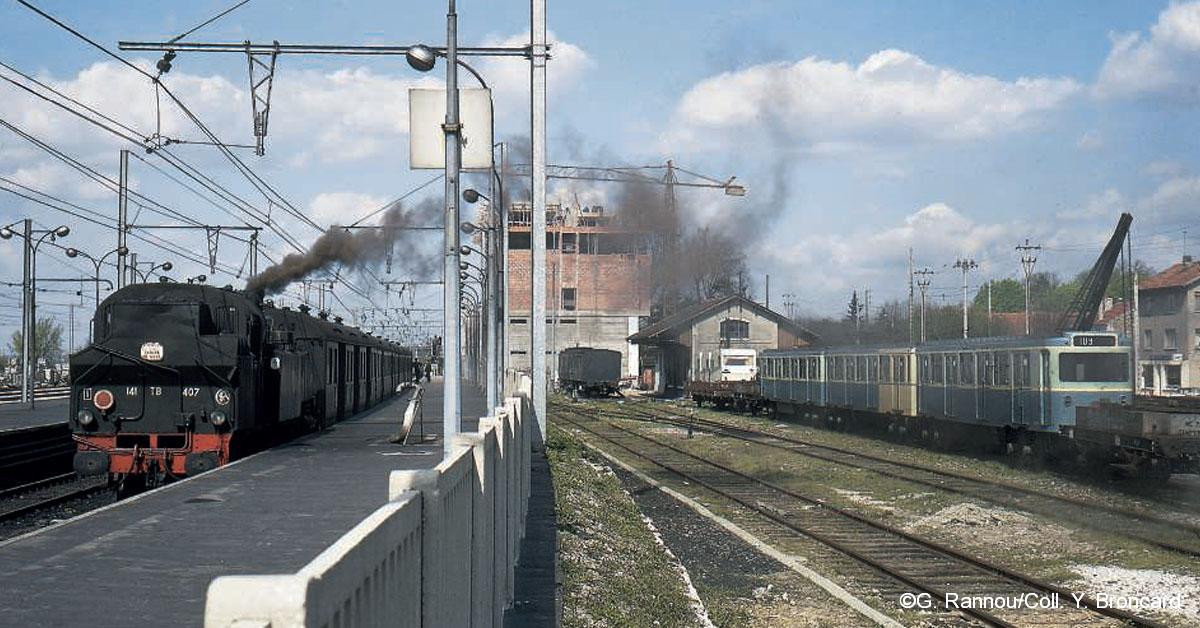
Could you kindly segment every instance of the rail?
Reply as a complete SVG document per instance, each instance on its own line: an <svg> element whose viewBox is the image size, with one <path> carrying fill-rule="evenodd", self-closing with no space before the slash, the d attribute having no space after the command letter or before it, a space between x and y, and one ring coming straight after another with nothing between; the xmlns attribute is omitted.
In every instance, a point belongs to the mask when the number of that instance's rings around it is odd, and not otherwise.
<svg viewBox="0 0 1200 628"><path fill-rule="evenodd" d="M69 398L70 394L70 386L57 386L49 387L35 388L33 392L35 400L48 400ZM0 404L17 403L21 403L21 389L4 389L0 391Z"/></svg>
<svg viewBox="0 0 1200 628"><path fill-rule="evenodd" d="M388 501L295 574L221 576L208 587L204 623L207 628L306 626L502 626L504 609L513 603L515 569L524 528L530 487L530 454L532 442L532 408L527 395L508 398L491 416L480 419L478 431L458 436L451 454L433 469L391 472ZM528 391L527 376L515 388Z"/></svg>
<svg viewBox="0 0 1200 628"><path fill-rule="evenodd" d="M0 430L0 488L41 479L71 470L72 460L76 447L67 422L49 424Z"/></svg>

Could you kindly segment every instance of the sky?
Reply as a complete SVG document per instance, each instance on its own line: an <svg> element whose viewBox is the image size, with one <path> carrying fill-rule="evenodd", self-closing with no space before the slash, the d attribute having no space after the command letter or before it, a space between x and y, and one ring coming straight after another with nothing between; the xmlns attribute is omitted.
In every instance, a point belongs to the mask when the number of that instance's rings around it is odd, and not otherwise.
<svg viewBox="0 0 1200 628"><path fill-rule="evenodd" d="M1069 277L1090 266L1123 211L1134 213L1133 254L1159 269L1200 250L1200 117L1200 2L1105 1L972 3L931 1L549 2L549 162L606 166L674 163L719 180L734 176L749 189L740 199L710 189L681 193L681 205L690 225L729 230L744 242L759 299L769 273L773 305L787 292L805 314L839 315L853 290L871 289L873 304L908 296L907 257L935 271L931 295L956 301L961 277L951 266L962 256L981 266L966 278L972 290L988 280L1020 276L1018 243L1041 244L1037 268ZM318 226L352 221L430 181L435 172L409 169L407 89L441 85L444 68L420 75L398 58L281 56L277 64L265 157L237 148L238 156L288 203ZM150 80L11 0L0 10L0 75L26 85L21 71L139 132L186 140L203 139L199 129L165 98L158 108ZM188 37L191 41L314 43L439 43L445 36L444 5L424 2L252 2ZM116 194L67 167L5 127L0 130L0 225L30 217L43 229L67 223L74 231L59 243L99 254L116 247L115 232L12 194L33 189L115 219ZM253 144L246 57L236 54L181 53L163 81L223 142ZM35 4L113 51L118 40L169 40L234 3L230 0L177 3L38 0ZM135 146L0 80L0 118L113 179L120 149ZM160 156L139 150L130 167L133 187L150 199L208 224L239 224L247 219L229 204L192 192ZM171 151L238 194L247 209L302 245L312 243L319 231L278 207L211 146L175 145ZM204 233L142 232L183 247L193 260L135 241L140 260L173 262L175 279L207 272L212 283L242 285L247 246L222 233L216 255L224 272L208 273ZM529 36L527 3L459 3L460 45L523 45ZM483 60L476 66L495 91L497 138L517 140L528 135L528 68L522 60ZM614 205L619 192L604 184L551 185L551 200ZM39 277L77 277L91 270L47 245L38 255ZM435 308L441 299L433 288L401 296L373 291L375 305ZM65 320L77 286L45 284L41 308ZM7 338L19 323L18 290L0 289L0 337ZM20 281L20 245L0 240L0 281ZM265 251L276 259L290 250L283 237L264 230ZM153 53L119 53L146 71L158 60ZM409 204L440 197L440 182L412 194ZM169 224L172 219L138 208L140 224ZM338 287L347 308L367 302ZM85 317L77 314L76 346L86 337ZM349 272L346 279L366 287L374 278ZM86 287L82 312L95 306ZM410 272L398 261L391 278Z"/></svg>

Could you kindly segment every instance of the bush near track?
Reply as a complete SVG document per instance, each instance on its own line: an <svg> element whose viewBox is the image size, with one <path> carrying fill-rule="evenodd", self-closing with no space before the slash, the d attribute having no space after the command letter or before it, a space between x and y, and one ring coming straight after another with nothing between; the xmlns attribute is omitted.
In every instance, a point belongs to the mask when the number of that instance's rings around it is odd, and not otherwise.
<svg viewBox="0 0 1200 628"><path fill-rule="evenodd" d="M563 625L568 628L576 627L625 625L700 626L677 565L657 542L644 521L640 511L609 468L595 461L578 440L555 429L549 436L547 450L555 490L560 570L563 576Z"/></svg>

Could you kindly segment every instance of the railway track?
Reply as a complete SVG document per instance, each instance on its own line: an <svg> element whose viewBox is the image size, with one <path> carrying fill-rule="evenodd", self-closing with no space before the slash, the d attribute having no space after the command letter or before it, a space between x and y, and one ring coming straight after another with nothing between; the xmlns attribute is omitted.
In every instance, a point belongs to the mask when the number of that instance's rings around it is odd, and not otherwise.
<svg viewBox="0 0 1200 628"><path fill-rule="evenodd" d="M64 491L55 491L53 495L28 498L11 498L12 504L0 504L0 524L6 524L11 521L19 519L24 516L61 506L66 503L78 500L110 490L107 478L93 482L87 483L77 488Z"/></svg>
<svg viewBox="0 0 1200 628"><path fill-rule="evenodd" d="M935 607L948 612L956 612L987 626L1040 625L1120 625L1159 626L1157 622L1117 609L1103 607L1087 596L1077 602L1071 593L1055 585L1019 573L871 519L701 457L673 445L601 419L574 408L556 405L556 420L576 428L691 483L701 487L763 517L790 532L810 538L848 558L851 565L885 577L878 589L884 599L901 600L903 596L925 596ZM950 593L972 598L981 597L1008 599L1059 600L1056 608L949 608L944 602Z"/></svg>
<svg viewBox="0 0 1200 628"><path fill-rule="evenodd" d="M870 471L879 475L982 500L998 505L1036 513L1106 533L1120 536L1183 555L1200 558L1200 526L1107 504L1055 494L995 480L990 480L881 457L787 436L730 425L721 422L672 414L660 409L648 410L625 408L621 410L605 410L608 414L634 420L647 420L685 428L689 427L848 467Z"/></svg>
<svg viewBox="0 0 1200 628"><path fill-rule="evenodd" d="M55 387L47 387L35 388L33 392L35 400L49 400L66 398L70 396L70 386L57 386ZM21 389L0 389L0 404L17 403L21 401Z"/></svg>
<svg viewBox="0 0 1200 628"><path fill-rule="evenodd" d="M68 424L62 422L46 425L0 430L0 488L7 484L38 480L70 470L76 446L72 439Z"/></svg>

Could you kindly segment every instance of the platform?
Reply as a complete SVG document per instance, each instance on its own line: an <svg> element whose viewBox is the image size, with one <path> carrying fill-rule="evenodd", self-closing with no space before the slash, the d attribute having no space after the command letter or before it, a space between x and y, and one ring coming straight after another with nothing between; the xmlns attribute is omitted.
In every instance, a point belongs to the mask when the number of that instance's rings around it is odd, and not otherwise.
<svg viewBox="0 0 1200 628"><path fill-rule="evenodd" d="M441 441L405 446L389 444L388 438L397 433L407 396L402 396L325 430L210 472L0 545L0 617L5 625L44 625L109 624L195 626L202 625L206 588L215 576L237 574L289 573L296 571L387 500L389 470L433 467L442 457ZM423 423L413 434L441 434L441 380L425 385ZM474 430L485 405L482 392L463 383L463 431Z"/></svg>
<svg viewBox="0 0 1200 628"><path fill-rule="evenodd" d="M66 422L67 418L69 399L40 400L38 399L34 410L30 410L26 403L10 403L0 404L0 431L11 429Z"/></svg>

